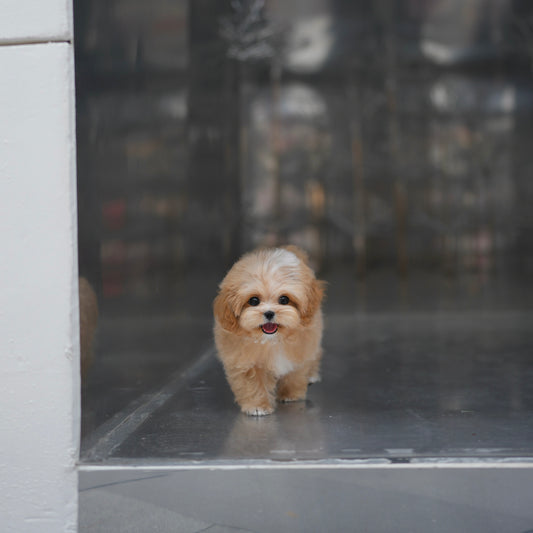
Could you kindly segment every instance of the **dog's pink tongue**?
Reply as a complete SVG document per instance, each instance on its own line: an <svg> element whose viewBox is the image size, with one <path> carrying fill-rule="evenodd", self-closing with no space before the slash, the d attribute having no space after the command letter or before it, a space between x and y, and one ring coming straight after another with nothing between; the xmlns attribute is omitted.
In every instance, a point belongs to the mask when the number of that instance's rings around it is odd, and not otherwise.
<svg viewBox="0 0 533 533"><path fill-rule="evenodd" d="M278 325L277 324L268 322L262 325L262 329L265 333L270 334L271 334L275 333L278 327Z"/></svg>

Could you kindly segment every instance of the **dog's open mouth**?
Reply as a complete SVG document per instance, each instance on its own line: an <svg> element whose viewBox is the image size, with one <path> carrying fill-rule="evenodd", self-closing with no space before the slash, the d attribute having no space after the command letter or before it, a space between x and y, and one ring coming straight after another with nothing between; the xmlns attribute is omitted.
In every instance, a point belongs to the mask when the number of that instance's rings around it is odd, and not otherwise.
<svg viewBox="0 0 533 533"><path fill-rule="evenodd" d="M275 334L278 329L278 324L270 322L269 322L262 324L261 328L264 334Z"/></svg>

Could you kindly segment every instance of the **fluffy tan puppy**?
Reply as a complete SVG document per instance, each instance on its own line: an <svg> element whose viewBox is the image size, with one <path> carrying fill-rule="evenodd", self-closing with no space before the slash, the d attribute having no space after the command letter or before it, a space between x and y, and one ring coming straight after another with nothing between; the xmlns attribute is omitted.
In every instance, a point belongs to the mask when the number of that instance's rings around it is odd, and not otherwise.
<svg viewBox="0 0 533 533"><path fill-rule="evenodd" d="M324 282L317 280L305 253L297 247L289 246L282 248L260 249L247 254L234 264L221 283L214 305L215 326L214 333L218 354L223 364L228 382L241 409L245 414L259 416L274 412L276 399L281 402L305 400L308 384L320 380L319 369L322 352L321 344L323 328L321 305L324 293Z"/></svg>

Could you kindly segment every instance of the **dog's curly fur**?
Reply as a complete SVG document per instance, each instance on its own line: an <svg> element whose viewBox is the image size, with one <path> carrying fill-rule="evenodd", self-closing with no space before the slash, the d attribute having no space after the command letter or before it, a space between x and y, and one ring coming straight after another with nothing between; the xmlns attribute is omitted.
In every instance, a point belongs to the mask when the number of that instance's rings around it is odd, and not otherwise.
<svg viewBox="0 0 533 533"><path fill-rule="evenodd" d="M294 245L281 248L261 249L248 253L235 263L221 283L213 305L215 320L214 333L218 354L223 364L228 382L241 409L246 414L259 416L273 413L276 400L284 402L305 400L308 384L320 380L319 370L322 353L321 343L323 328L321 305L325 290L325 283L317 279L309 265L307 255Z"/></svg>

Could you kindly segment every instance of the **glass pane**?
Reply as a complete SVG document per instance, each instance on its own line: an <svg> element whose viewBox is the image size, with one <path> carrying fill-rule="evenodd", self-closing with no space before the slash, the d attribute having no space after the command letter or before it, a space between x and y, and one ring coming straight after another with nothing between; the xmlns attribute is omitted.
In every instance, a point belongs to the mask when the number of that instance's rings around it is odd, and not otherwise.
<svg viewBox="0 0 533 533"><path fill-rule="evenodd" d="M330 413L379 420L381 432L345 437L325 445L320 457L354 457L394 448L410 449L412 453L450 453L445 449L500 448L523 453L525 434L491 440L490 430L481 438L448 438L447 425L478 423L481 433L495 413L512 416L520 428L533 407L530 327L533 271L532 160L530 151L533 123L533 5L515 1L406 0L370 2L344 0L282 1L156 0L75 0L80 274L91 284L82 298L82 334L88 335L83 395L83 434L90 448L92 436L113 427L112 417L152 398L160 410L141 428L144 434L123 442L117 457L194 457L195 447L210 458L260 456L265 452L240 449L227 426L250 440L249 422L240 418L217 362L191 388L193 396L153 396L212 349L212 302L222 277L240 254L255 247L293 243L306 249L319 276L327 281L324 381L312 400L323 409L310 427L323 435ZM398 429L386 408L393 402L439 423L435 440L387 444L398 431L409 434L410 420ZM206 423L194 413L210 413L221 408L216 440L173 445L186 418L190 435ZM499 400L486 401L484 379L499 384ZM463 421L479 408L486 418ZM385 390L381 399L371 393Z"/></svg>

